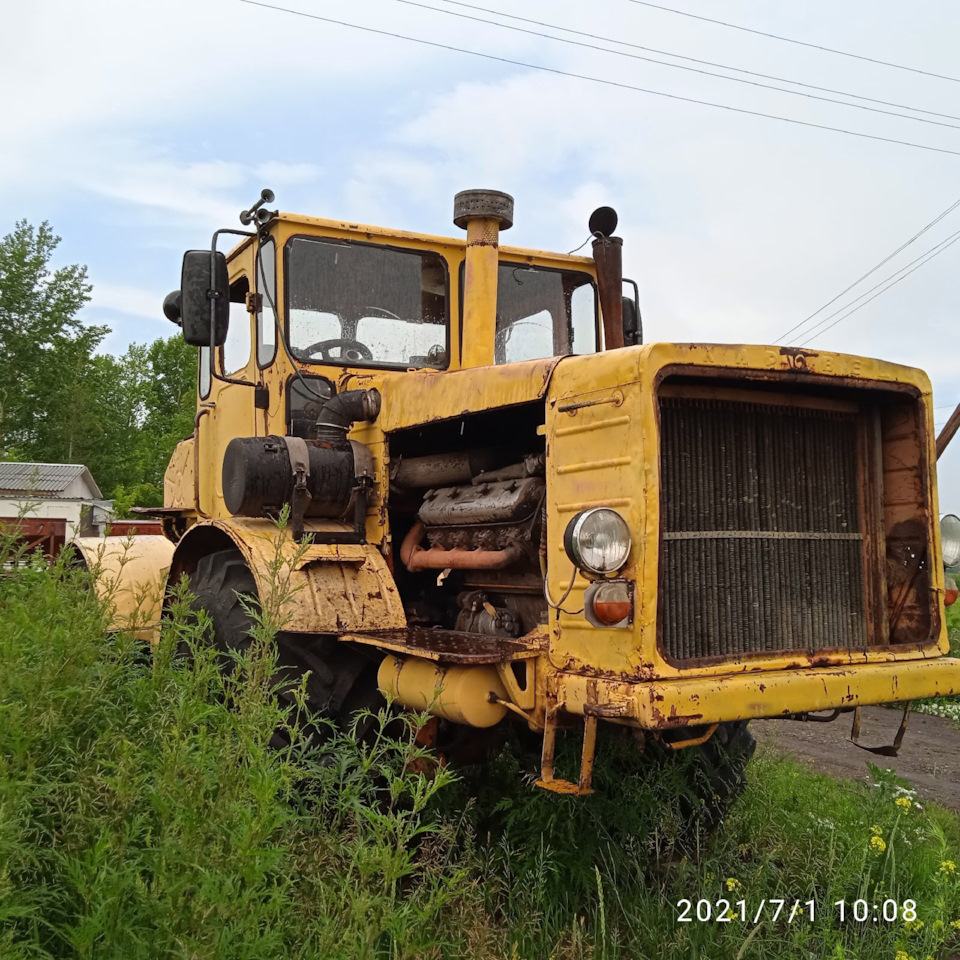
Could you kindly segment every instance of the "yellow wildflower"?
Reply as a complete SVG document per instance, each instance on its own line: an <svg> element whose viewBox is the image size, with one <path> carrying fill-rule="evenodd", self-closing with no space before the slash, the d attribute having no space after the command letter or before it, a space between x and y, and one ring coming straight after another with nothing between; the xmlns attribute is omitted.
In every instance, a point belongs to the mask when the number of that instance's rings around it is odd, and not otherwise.
<svg viewBox="0 0 960 960"><path fill-rule="evenodd" d="M741 888L741 884L739 880L731 877L728 877L725 882L727 890L731 892L737 891Z"/></svg>
<svg viewBox="0 0 960 960"><path fill-rule="evenodd" d="M870 847L879 853L883 853L886 849L886 843L880 836L876 835L871 837L870 842Z"/></svg>
<svg viewBox="0 0 960 960"><path fill-rule="evenodd" d="M950 926L955 929L960 930L960 920L953 920L955 921L951 921Z"/></svg>
<svg viewBox="0 0 960 960"><path fill-rule="evenodd" d="M909 798L905 797L900 797L895 800L895 804L899 807L905 812L909 810L912 806L912 802Z"/></svg>
<svg viewBox="0 0 960 960"><path fill-rule="evenodd" d="M956 871L957 867L955 862L951 860L942 861L938 872L944 876L953 875Z"/></svg>
<svg viewBox="0 0 960 960"><path fill-rule="evenodd" d="M871 834L878 837L882 836L883 831L881 827L875 824L871 828Z"/></svg>
<svg viewBox="0 0 960 960"><path fill-rule="evenodd" d="M898 950L895 955L895 960L914 960L904 951Z"/></svg>
<svg viewBox="0 0 960 960"><path fill-rule="evenodd" d="M924 921L918 918L917 919L905 921L904 926L908 931L914 932L919 931L924 925Z"/></svg>

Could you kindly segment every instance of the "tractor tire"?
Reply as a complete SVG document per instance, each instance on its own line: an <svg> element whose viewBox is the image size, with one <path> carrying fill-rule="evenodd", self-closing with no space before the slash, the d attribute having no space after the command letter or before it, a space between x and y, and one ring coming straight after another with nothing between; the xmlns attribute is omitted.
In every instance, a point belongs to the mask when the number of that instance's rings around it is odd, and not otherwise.
<svg viewBox="0 0 960 960"><path fill-rule="evenodd" d="M303 733L316 744L329 737L330 729L321 719L330 721L344 733L356 724L356 735L361 738L376 721L364 713L369 710L375 715L386 703L377 686L377 662L329 635L313 635L278 632L275 637L277 669L273 679L281 703L292 708L296 702L295 694L307 674L304 711L292 719ZM190 577L191 609L206 612L211 622L213 646L222 654L221 667L228 675L235 667L234 652L242 654L251 646L255 611L260 607L254 575L237 549L227 549L203 557ZM276 730L271 740L271 745L281 748L290 742L284 730Z"/></svg>
<svg viewBox="0 0 960 960"><path fill-rule="evenodd" d="M683 804L690 819L707 832L715 831L725 819L733 803L744 791L746 784L745 768L756 750L756 741L748 727L748 721L735 721L721 724L711 738L701 745L682 750L677 758L689 752L687 773L690 792Z"/></svg>

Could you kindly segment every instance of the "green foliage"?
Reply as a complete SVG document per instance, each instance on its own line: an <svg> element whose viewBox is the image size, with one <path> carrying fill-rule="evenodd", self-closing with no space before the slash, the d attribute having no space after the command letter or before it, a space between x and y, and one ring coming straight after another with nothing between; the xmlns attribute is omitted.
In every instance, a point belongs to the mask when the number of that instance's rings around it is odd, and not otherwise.
<svg viewBox="0 0 960 960"><path fill-rule="evenodd" d="M915 709L919 712L943 717L953 721L960 725L960 695L937 697L915 702ZM946 608L946 623L950 645L950 655L954 657L960 657L960 601Z"/></svg>
<svg viewBox="0 0 960 960"><path fill-rule="evenodd" d="M0 242L0 429L0 452L28 449L46 432L61 429L83 379L86 362L108 331L103 327L86 327L77 318L76 313L89 300L91 289L84 266L72 265L51 271L49 261L59 241L46 221L36 230L23 219Z"/></svg>
<svg viewBox="0 0 960 960"><path fill-rule="evenodd" d="M288 719L272 692L275 663L269 613L260 621L252 648L226 679L206 641L207 622L197 622L181 595L152 659L122 634L105 643L106 617L84 572L33 562L11 570L9 545L0 552L0 657L0 956L14 957L151 958L168 957L221 958L421 956L446 940L452 912L473 896L462 868L447 857L444 825L424 810L451 775L430 778L408 771L423 752L413 741L412 723L379 716L372 742L334 733L319 753L303 752L294 727L288 731L292 746L279 754L268 747L271 736Z"/></svg>
<svg viewBox="0 0 960 960"><path fill-rule="evenodd" d="M422 718L382 714L365 737L332 732L319 748L310 749L273 694L273 632L280 627L288 581L279 562L271 577L277 595L264 598L251 647L226 677L207 643L208 623L190 612L182 587L152 658L124 634L104 640L107 618L85 572L16 555L0 544L0 956L7 958L390 958L508 957L514 960L712 959L721 960L882 960L945 956L960 943L960 819L918 799L887 772L874 768L874 785L839 783L767 754L750 763L748 788L716 836L698 836L685 811L683 752L672 762L649 762L630 733L608 729L602 738L592 797L561 797L533 789L534 742L519 734L484 768L413 773L427 758L413 736ZM760 922L677 922L679 900L745 901L753 914L763 900L816 901L816 921L763 912ZM840 923L834 902L916 900L920 923ZM558 746L559 773L573 774L578 745L572 737ZM280 726L291 744L279 753L268 746Z"/></svg>
<svg viewBox="0 0 960 960"><path fill-rule="evenodd" d="M148 346L134 344L120 357L94 353L110 329L86 325L76 316L92 293L85 266L73 265L52 270L51 261L59 241L46 221L37 229L20 220L12 233L0 240L0 459L46 462L82 463L89 467L105 496L117 498L120 517L134 505L148 506L161 504L163 472L177 442L191 433L195 402L196 350L186 345L180 336L157 340Z"/></svg>

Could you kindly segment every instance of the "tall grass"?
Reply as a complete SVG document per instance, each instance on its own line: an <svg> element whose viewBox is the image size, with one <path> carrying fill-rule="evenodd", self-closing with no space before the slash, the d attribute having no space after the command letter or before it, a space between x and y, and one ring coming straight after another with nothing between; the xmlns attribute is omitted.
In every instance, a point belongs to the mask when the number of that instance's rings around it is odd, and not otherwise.
<svg viewBox="0 0 960 960"><path fill-rule="evenodd" d="M207 624L190 613L182 595L151 658L123 635L106 639L106 615L82 571L35 562L9 569L10 543L0 548L0 701L0 958L484 958L737 958L910 958L944 957L960 940L960 823L954 814L920 802L879 769L874 787L838 783L766 754L750 763L748 788L716 835L701 836L690 820L683 758L662 765L640 757L633 737L604 736L593 797L559 797L532 788L532 744L519 734L483 769L418 774L417 717L381 715L363 738L334 731L311 750L273 693L273 633L281 626L285 580L278 557L277 592L258 613L254 644L226 676L207 644ZM839 923L834 900L916 900L920 923ZM749 921L680 923L677 902L684 899L747 901ZM761 899L815 900L816 919L773 920L769 908L753 923ZM268 747L276 728L285 726L290 746L279 752ZM575 765L577 743L563 744L557 763Z"/></svg>
<svg viewBox="0 0 960 960"><path fill-rule="evenodd" d="M418 956L445 943L452 915L474 892L459 866L442 855L444 826L424 810L450 774L429 778L409 772L409 761L421 753L411 734L413 723L379 719L377 736L363 741L331 731L322 749L305 754L294 725L287 730L292 746L279 754L267 746L275 729L289 722L270 688L274 665L269 624L261 616L252 648L227 678L206 642L207 625L190 614L182 597L152 659L122 634L107 641L105 611L90 589L89 576L60 562L48 569L38 560L0 577L0 957L147 957L234 958ZM0 547L0 565L9 565L10 543Z"/></svg>
<svg viewBox="0 0 960 960"><path fill-rule="evenodd" d="M953 721L960 725L960 695L937 697L915 702L915 708L920 712L944 717ZM946 623L950 644L950 656L960 657L960 603L956 603L946 608Z"/></svg>

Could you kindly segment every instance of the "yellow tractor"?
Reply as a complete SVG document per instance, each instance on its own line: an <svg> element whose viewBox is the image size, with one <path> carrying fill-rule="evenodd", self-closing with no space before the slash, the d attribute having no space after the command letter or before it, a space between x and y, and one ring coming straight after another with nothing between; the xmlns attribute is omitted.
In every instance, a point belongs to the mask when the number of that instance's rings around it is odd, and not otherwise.
<svg viewBox="0 0 960 960"><path fill-rule="evenodd" d="M602 207L590 217L591 258L500 246L500 233L513 224L513 199L497 191L465 190L454 200L454 222L466 235L448 238L268 211L274 195L267 190L240 218L246 230L217 230L210 248L185 253L180 288L163 305L199 353L196 428L176 449L165 475L164 538L138 538L129 545L79 541L80 552L113 576L118 620L136 603L148 633L160 617L165 587L186 575L222 649L243 649L251 617L240 597L266 595L277 536L295 563L277 657L287 673L307 678L309 709L341 721L385 698L438 717L437 741L477 742L509 722L525 724L542 745L539 787L563 793L590 793L598 726L614 725L670 748L701 750L735 785L752 750L751 718L831 719L861 706L960 692L960 660L948 658L930 382L920 370L868 358L784 347L642 342L637 284L624 280L615 211ZM553 771L558 728L583 737L579 776L566 780ZM227 256L216 249L223 234L242 238ZM274 519L286 507L291 521L281 535Z"/></svg>

